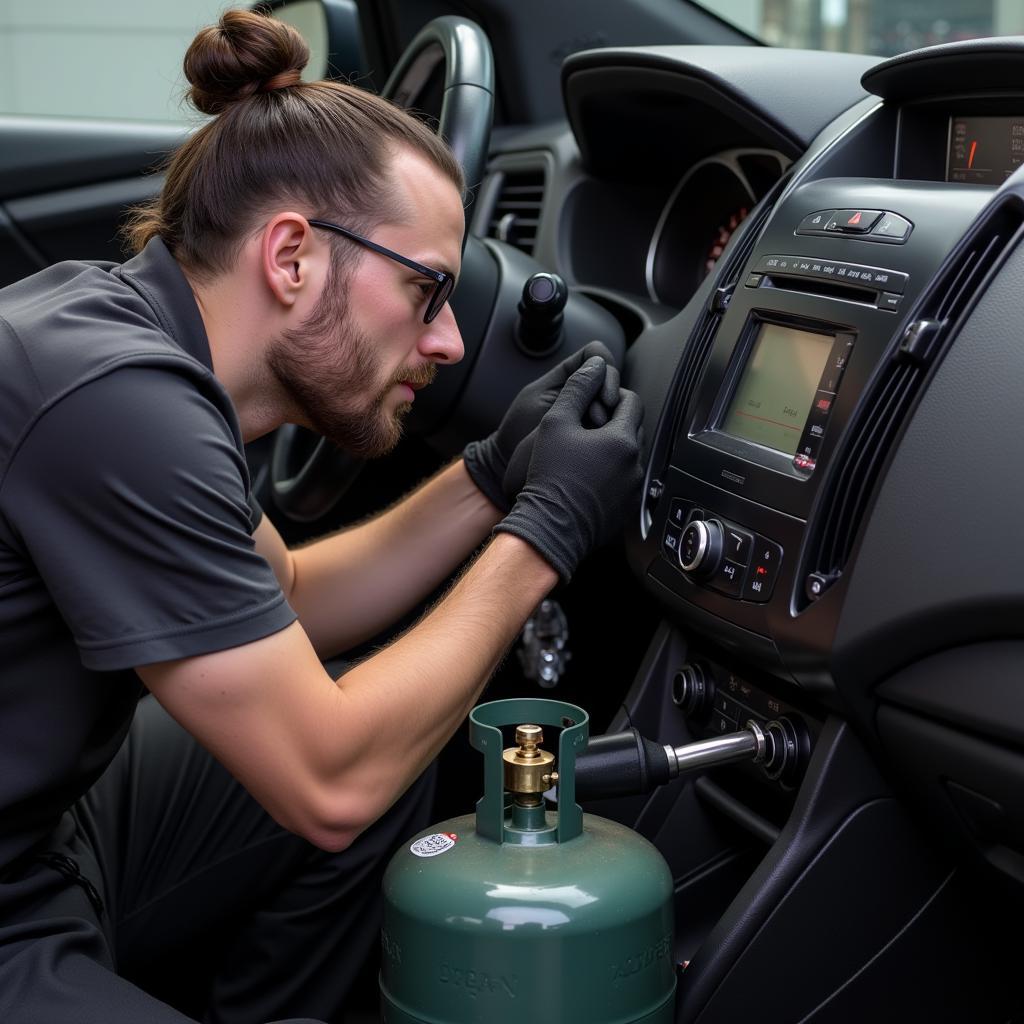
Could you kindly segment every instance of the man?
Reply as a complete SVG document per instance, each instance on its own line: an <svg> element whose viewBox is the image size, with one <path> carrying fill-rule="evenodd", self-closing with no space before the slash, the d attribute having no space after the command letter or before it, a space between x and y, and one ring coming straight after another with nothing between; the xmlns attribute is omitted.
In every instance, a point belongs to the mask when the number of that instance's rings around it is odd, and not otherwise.
<svg viewBox="0 0 1024 1024"><path fill-rule="evenodd" d="M287 421L308 425L361 455L382 454L398 440L401 418L438 366L462 358L462 341L446 298L459 272L463 222L460 172L444 145L413 119L355 88L298 80L307 53L294 32L263 17L233 10L194 40L185 63L196 107L215 116L175 154L160 201L139 215L133 232L142 252L123 266L65 263L0 292L0 1016L5 1021L182 1022L186 1018L116 973L143 977L151 965L212 934L218 957L204 1013L212 1021L259 1021L283 1014L333 1017L362 955L352 933L372 902L381 852L409 833L429 808L428 785L416 782L468 711L530 611L591 547L614 536L638 489L639 405L599 355L583 352L523 393L497 431L395 508L366 524L291 553L250 501L242 445ZM450 592L415 628L335 682L320 661L374 635L430 593L494 531L494 536ZM139 678L152 695L135 709Z"/></svg>

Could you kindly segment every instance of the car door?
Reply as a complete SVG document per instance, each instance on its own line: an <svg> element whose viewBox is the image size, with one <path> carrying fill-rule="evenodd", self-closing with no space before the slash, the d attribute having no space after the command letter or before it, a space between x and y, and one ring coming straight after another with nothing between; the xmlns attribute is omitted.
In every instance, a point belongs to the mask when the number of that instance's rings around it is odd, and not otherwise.
<svg viewBox="0 0 1024 1024"><path fill-rule="evenodd" d="M125 253L117 233L130 208L154 195L160 180L149 175L191 129L182 99L181 55L196 29L215 15L218 5L207 0L154 4L49 2L43 6L28 0L12 0L0 6L0 287L60 259L122 259Z"/></svg>

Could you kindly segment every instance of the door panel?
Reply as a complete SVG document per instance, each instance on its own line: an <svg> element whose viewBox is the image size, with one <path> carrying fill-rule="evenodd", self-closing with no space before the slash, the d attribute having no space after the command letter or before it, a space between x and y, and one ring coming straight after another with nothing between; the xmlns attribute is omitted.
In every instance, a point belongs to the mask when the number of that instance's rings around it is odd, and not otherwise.
<svg viewBox="0 0 1024 1024"><path fill-rule="evenodd" d="M189 129L180 125L9 116L0 118L0 287L51 263L66 259L124 259L124 252L117 232L129 208L157 194L163 177L152 173L187 135Z"/></svg>

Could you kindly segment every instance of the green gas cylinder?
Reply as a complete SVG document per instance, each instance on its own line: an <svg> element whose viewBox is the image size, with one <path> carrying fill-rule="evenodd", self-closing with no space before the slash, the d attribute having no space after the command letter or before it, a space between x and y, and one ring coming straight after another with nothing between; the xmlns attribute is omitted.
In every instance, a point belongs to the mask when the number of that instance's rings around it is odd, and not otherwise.
<svg viewBox="0 0 1024 1024"><path fill-rule="evenodd" d="M588 715L575 705L542 699L517 699L482 704L470 714L470 743L484 754L484 793L474 814L447 820L412 838L393 858L384 877L381 989L382 1019L386 1024L502 1024L527 1020L552 1024L671 1024L676 979L672 953L672 878L664 859L650 843L620 824L584 813L575 802L575 758L588 742ZM544 726L561 728L557 760L540 746ZM557 811L546 810L542 793L558 782ZM503 750L501 726L516 726L516 746Z"/></svg>

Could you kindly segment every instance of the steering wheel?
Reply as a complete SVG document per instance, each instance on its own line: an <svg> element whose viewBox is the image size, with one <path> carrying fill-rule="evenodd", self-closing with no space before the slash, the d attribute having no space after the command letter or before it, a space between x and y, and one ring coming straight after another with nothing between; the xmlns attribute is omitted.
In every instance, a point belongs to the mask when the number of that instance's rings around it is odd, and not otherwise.
<svg viewBox="0 0 1024 1024"><path fill-rule="evenodd" d="M468 231L469 217L476 189L482 180L486 164L494 104L494 72L492 52L488 38L478 24L463 18L445 15L426 24L408 46L382 90L382 96L405 108L413 107L443 68L443 87L438 132L447 141L463 168L467 189L465 204ZM358 474L363 461L338 450L332 443L292 424L278 429L271 460L270 473L274 502L283 514L296 521L309 522L323 517L336 505Z"/></svg>

